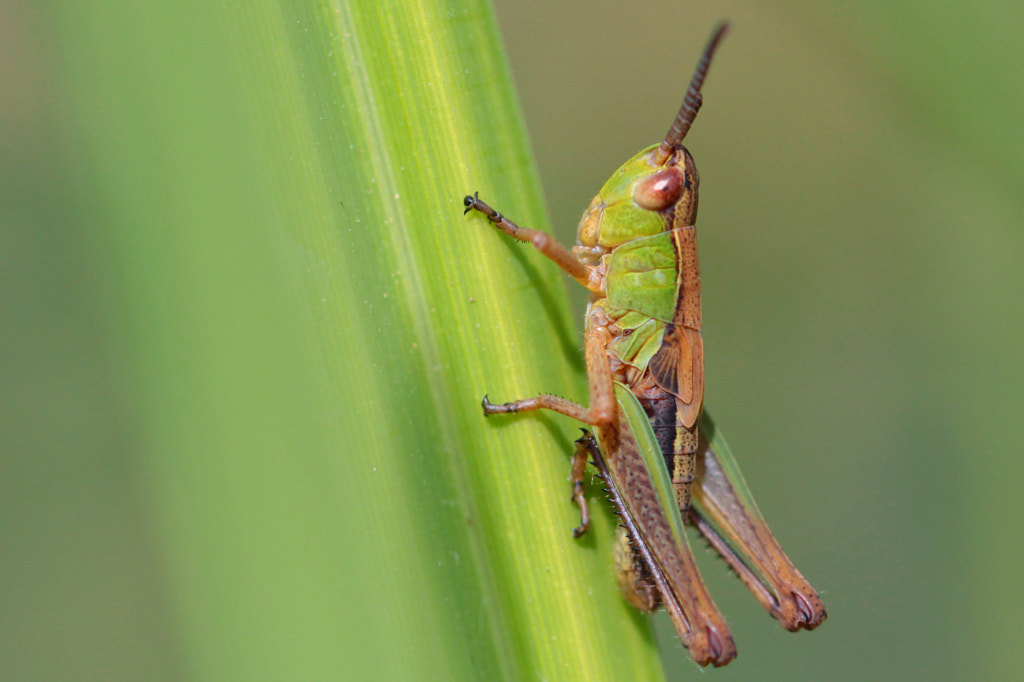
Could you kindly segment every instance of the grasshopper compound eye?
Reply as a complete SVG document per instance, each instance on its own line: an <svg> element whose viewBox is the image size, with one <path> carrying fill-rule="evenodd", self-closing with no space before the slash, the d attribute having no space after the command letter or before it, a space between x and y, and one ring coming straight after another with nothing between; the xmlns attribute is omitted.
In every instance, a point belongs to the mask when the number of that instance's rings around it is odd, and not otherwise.
<svg viewBox="0 0 1024 682"><path fill-rule="evenodd" d="M682 171L677 167L671 166L643 178L637 184L633 193L633 200L639 206L650 211L661 211L675 205L683 193L685 185Z"/></svg>

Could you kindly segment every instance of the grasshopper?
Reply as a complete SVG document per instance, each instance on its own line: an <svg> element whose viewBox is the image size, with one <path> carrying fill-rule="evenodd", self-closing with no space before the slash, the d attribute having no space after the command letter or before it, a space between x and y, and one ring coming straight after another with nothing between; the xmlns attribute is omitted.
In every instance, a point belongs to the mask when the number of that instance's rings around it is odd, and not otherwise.
<svg viewBox="0 0 1024 682"><path fill-rule="evenodd" d="M662 142L639 152L612 175L584 213L577 231L578 245L570 250L543 232L520 227L473 195L465 197L466 212L481 212L499 231L535 247L591 292L585 320L584 348L589 387L589 408L550 394L499 405L483 399L485 416L549 409L594 427L597 440L585 429L573 459L573 498L581 510L581 525L572 531L577 538L588 529L589 517L583 482L587 459L593 459L623 522L615 552L620 586L629 603L649 612L664 604L682 642L698 665L724 665L736 656L735 643L698 570L683 525L695 526L769 612L788 630L813 629L827 617L820 598L781 549L759 511L727 446L703 409L704 374L699 275L695 225L699 179L693 159L682 143L702 103L701 89L713 55L729 26L723 21L713 33L699 61L676 119Z"/></svg>

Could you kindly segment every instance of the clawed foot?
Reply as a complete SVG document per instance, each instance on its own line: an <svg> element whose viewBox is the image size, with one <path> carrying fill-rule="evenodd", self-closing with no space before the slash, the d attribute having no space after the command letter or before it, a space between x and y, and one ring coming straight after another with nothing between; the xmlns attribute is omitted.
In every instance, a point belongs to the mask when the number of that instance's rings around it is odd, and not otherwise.
<svg viewBox="0 0 1024 682"><path fill-rule="evenodd" d="M516 414L519 410L517 404L512 402L500 404L494 404L490 402L488 397L486 394L481 402L485 417L495 414Z"/></svg>

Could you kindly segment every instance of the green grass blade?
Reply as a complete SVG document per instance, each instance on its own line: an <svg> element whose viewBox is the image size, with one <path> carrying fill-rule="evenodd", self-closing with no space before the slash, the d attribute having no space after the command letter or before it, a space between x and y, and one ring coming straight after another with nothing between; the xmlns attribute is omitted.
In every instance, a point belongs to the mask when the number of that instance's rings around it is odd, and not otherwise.
<svg viewBox="0 0 1024 682"><path fill-rule="evenodd" d="M546 228L545 213L498 34L486 2L414 2L177 4L66 3L60 37L78 202L91 235L88 254L109 294L111 348L120 353L118 385L130 412L146 499L154 514L184 667L197 679L657 679L661 669L647 625L618 598L610 566L613 519L600 513L591 534L580 542L570 536L577 517L567 479L574 425L556 417L484 421L478 402L485 392L502 401L549 390L584 397L577 338L560 274L532 251L499 238L483 220L462 217L461 196L474 190L524 224Z"/></svg>

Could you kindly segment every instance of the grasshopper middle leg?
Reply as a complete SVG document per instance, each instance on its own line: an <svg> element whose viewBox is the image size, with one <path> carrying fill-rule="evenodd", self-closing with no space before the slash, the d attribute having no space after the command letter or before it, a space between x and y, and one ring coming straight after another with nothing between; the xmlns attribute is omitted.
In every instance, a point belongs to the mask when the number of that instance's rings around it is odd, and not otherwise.
<svg viewBox="0 0 1024 682"><path fill-rule="evenodd" d="M585 357L589 387L590 407L586 408L574 402L549 394L543 394L537 397L499 404L491 403L486 396L482 404L485 415L500 414L510 414L541 409L548 409L595 427L613 427L617 420L617 414L611 370L605 350L607 342L603 329L598 327L590 327L585 334Z"/></svg>

